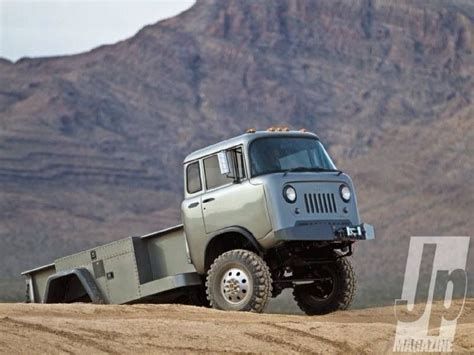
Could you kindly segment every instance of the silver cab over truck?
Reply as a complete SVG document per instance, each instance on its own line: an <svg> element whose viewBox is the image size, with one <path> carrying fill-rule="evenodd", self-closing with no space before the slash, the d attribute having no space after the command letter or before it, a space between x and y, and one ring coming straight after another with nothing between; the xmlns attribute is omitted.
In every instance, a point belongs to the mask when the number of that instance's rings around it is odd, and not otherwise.
<svg viewBox="0 0 474 355"><path fill-rule="evenodd" d="M270 297L276 297L284 288L292 288L295 300L301 309L309 315L323 314L349 307L355 291L355 276L349 259L356 241L374 239L374 228L360 220L354 186L350 177L336 168L318 137L313 133L272 128L266 131L250 130L245 134L196 151L184 159L184 198L181 207L183 225L139 237L131 237L56 260L51 264L26 272L28 301L47 303L80 302L109 303L166 302L182 302L225 310L262 312Z"/></svg>

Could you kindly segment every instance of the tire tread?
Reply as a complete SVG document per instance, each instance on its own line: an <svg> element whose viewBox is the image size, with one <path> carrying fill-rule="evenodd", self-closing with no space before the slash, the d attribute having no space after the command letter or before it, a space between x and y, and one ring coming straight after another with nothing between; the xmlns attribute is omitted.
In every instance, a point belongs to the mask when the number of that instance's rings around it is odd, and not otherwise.
<svg viewBox="0 0 474 355"><path fill-rule="evenodd" d="M208 272L206 280L206 292L210 305L214 308L218 308L213 294L210 290L213 283L219 270L220 265L228 261L233 260L241 261L249 267L254 277L253 283L258 287L253 287L258 291L252 295L252 299L242 311L249 311L259 313L263 311L270 297L272 290L272 280L270 271L265 261L253 252L242 249L236 249L224 253L215 259Z"/></svg>
<svg viewBox="0 0 474 355"><path fill-rule="evenodd" d="M330 313L339 310L347 310L350 306L353 300L356 290L356 278L355 273L351 264L347 257L340 257L335 260L335 264L337 267L337 272L341 281L341 287L337 290L338 294L333 302L327 304L322 307L317 308L307 304L300 298L300 292L297 288L293 290L293 296L299 308L308 315L321 315Z"/></svg>

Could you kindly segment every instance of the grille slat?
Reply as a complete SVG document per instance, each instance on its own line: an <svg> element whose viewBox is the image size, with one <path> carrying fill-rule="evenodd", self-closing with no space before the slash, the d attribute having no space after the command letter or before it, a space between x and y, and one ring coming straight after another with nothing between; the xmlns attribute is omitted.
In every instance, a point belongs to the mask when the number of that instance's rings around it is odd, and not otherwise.
<svg viewBox="0 0 474 355"><path fill-rule="evenodd" d="M326 199L328 204L329 212L332 213L333 213L332 204L330 197L330 194L326 194Z"/></svg>
<svg viewBox="0 0 474 355"><path fill-rule="evenodd" d="M304 198L306 210L307 213L315 214L324 214L337 213L337 209L335 197L333 193L305 193Z"/></svg>
<svg viewBox="0 0 474 355"><path fill-rule="evenodd" d="M320 213L320 209L317 202L316 195L317 194L314 194L312 195L315 202L316 209L316 213Z"/></svg>
<svg viewBox="0 0 474 355"><path fill-rule="evenodd" d="M331 194L331 198L333 207L334 209L334 213L337 213L337 209L335 199L334 194Z"/></svg>
<svg viewBox="0 0 474 355"><path fill-rule="evenodd" d="M322 201L321 194L317 194L318 198L318 202L320 207L320 213L324 213L324 211Z"/></svg>

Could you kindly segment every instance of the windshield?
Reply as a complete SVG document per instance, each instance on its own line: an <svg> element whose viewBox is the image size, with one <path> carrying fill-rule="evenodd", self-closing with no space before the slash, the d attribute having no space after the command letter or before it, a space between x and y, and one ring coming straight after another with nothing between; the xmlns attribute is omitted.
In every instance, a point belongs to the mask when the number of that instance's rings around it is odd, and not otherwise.
<svg viewBox="0 0 474 355"><path fill-rule="evenodd" d="M251 143L249 151L252 176L256 176L276 172L284 172L289 170L302 171L308 171L335 170L336 168L323 146L317 139L312 138L290 137L278 137L260 138Z"/></svg>

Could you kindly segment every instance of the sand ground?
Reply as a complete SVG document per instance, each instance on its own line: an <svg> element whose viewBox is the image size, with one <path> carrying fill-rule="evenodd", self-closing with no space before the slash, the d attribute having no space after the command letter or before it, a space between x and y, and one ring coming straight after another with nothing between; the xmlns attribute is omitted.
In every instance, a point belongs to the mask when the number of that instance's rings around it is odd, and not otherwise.
<svg viewBox="0 0 474 355"><path fill-rule="evenodd" d="M225 312L202 308L178 305L107 305L103 306L86 304L50 305L28 304L0 304L0 353L10 354L15 353L133 353L246 352L312 353L331 354L371 354L390 353L393 344L396 321L393 307L377 308L339 312L324 316L310 317L306 316ZM474 353L474 298L466 301L463 311L458 323L454 346L456 352ZM436 303L433 314L439 315L444 312L442 303Z"/></svg>

